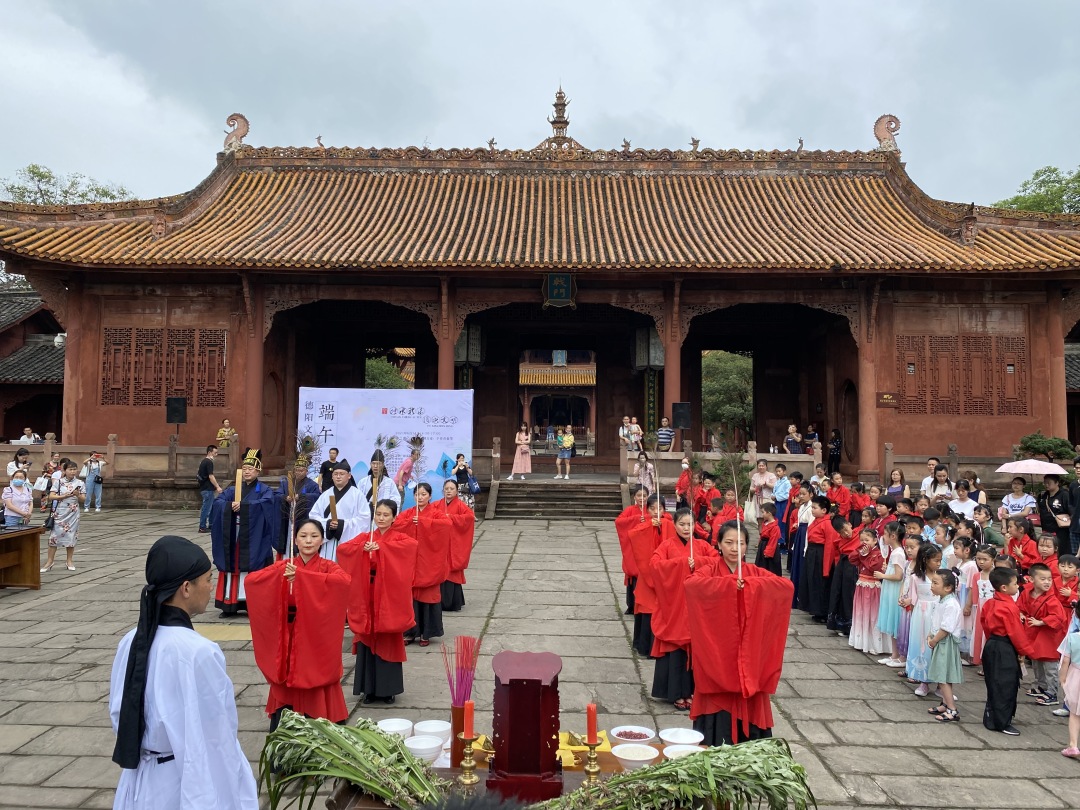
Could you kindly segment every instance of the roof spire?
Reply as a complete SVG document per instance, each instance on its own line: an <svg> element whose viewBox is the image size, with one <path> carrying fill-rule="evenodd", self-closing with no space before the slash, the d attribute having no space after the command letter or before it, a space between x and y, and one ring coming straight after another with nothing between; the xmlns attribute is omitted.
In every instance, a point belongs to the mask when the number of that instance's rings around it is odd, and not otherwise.
<svg viewBox="0 0 1080 810"><path fill-rule="evenodd" d="M566 115L566 108L569 102L560 84L553 105L555 116L547 119L553 129L553 137L558 138L567 138L567 129L570 122Z"/></svg>

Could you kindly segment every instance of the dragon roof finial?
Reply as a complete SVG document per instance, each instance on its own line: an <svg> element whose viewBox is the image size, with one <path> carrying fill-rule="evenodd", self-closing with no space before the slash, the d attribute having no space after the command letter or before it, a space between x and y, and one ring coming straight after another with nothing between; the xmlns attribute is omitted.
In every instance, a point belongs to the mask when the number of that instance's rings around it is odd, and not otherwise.
<svg viewBox="0 0 1080 810"><path fill-rule="evenodd" d="M894 137L900 130L900 120L894 115L890 114L886 114L879 117L874 124L874 134L880 144L876 151L889 152L900 152Z"/></svg>
<svg viewBox="0 0 1080 810"><path fill-rule="evenodd" d="M224 151L228 153L239 150L242 145L243 139L249 132L249 123L247 118L243 114L237 113L233 113L227 118L226 123L233 129L226 131L226 137L224 141Z"/></svg>

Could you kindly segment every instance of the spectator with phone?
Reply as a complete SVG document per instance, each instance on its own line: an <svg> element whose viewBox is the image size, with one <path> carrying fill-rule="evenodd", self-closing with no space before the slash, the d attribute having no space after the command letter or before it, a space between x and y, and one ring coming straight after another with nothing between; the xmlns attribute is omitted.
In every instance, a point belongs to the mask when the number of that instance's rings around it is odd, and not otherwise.
<svg viewBox="0 0 1080 810"><path fill-rule="evenodd" d="M15 472L20 470L28 475L31 464L29 456L29 451L25 448L20 448L14 455L13 460L7 464L7 475L10 480Z"/></svg>
<svg viewBox="0 0 1080 810"><path fill-rule="evenodd" d="M83 463L79 476L85 480L86 492L84 512L90 512L91 502L95 502L95 512L101 512L102 474L102 467L108 463L100 452L93 452Z"/></svg>

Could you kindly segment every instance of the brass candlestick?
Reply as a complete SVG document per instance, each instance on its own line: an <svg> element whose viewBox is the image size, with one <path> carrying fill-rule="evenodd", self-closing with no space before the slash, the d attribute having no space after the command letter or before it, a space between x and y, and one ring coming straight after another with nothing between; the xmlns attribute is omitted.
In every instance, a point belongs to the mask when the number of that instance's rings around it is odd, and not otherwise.
<svg viewBox="0 0 1080 810"><path fill-rule="evenodd" d="M583 768L586 775L586 785L594 785L599 783L599 776L601 769L599 765L596 750L601 743L599 740L595 743L585 743L589 750L586 756L586 762Z"/></svg>
<svg viewBox="0 0 1080 810"><path fill-rule="evenodd" d="M464 745L463 758L460 764L461 773L458 779L459 784L468 792L479 782L479 777L475 774L476 767L476 763L474 759L474 744L479 738L478 736L466 737L463 731L457 735Z"/></svg>

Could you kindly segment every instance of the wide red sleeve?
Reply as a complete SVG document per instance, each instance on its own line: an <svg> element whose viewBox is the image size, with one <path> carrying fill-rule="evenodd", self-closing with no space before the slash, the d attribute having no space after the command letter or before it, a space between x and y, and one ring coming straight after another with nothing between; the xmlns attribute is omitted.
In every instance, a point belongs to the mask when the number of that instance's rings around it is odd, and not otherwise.
<svg viewBox="0 0 1080 810"><path fill-rule="evenodd" d="M635 613L652 613L656 608L656 598L650 564L651 558L658 545L658 530L652 526L651 521L646 522L631 529L628 534L630 546L639 572L634 594L635 598Z"/></svg>
<svg viewBox="0 0 1080 810"><path fill-rule="evenodd" d="M306 566L298 564L293 586L293 596L296 602L296 614L292 627L293 636L287 685L294 688L314 688L336 683L341 680L344 625L352 579L340 566L331 561L315 558Z"/></svg>
<svg viewBox="0 0 1080 810"><path fill-rule="evenodd" d="M1026 569L1037 562L1041 562L1041 556L1038 551L1037 544L1028 537L1026 535L1022 542L1022 556L1021 563L1022 567Z"/></svg>
<svg viewBox="0 0 1080 810"><path fill-rule="evenodd" d="M780 677L794 591L791 580L770 575L751 565L743 566L744 587L739 590L737 578L721 564L709 567L708 571L719 575L709 576L705 571L688 579L684 586L686 595L694 661L695 689L707 693L729 692L748 697L757 693L774 693Z"/></svg>
<svg viewBox="0 0 1080 810"><path fill-rule="evenodd" d="M458 499L454 499L455 506L447 508L445 512L452 524L450 546L450 555L449 560L450 570L454 572L462 572L468 568L471 557L475 525L475 515L471 509Z"/></svg>
<svg viewBox="0 0 1080 810"><path fill-rule="evenodd" d="M363 552L363 544L358 542L345 543L338 547L338 560L342 568L352 577L348 605L348 621L353 633L359 636L377 633L403 633L415 624L412 595L412 580L417 554L416 540L392 529L383 534L375 533L374 538L381 548L374 552ZM371 569L375 571L375 589L372 593Z"/></svg>
<svg viewBox="0 0 1080 810"><path fill-rule="evenodd" d="M620 545L622 557L622 571L626 577L637 577L639 571L637 562L634 557L630 542L629 533L631 529L644 523L642 507L636 506L627 507L615 520L615 526Z"/></svg>
<svg viewBox="0 0 1080 810"><path fill-rule="evenodd" d="M840 550L840 535L832 526L827 517L819 519L823 522L824 545L823 568L822 572L824 576L829 576L839 556Z"/></svg>
<svg viewBox="0 0 1080 810"><path fill-rule="evenodd" d="M403 511L394 522L393 529L417 541L417 558L413 584L413 588L425 588L440 584L448 579L450 568L450 558L448 551L452 529L451 521L445 516L429 506L420 513L418 520L414 523L413 519L416 514L416 508Z"/></svg>
<svg viewBox="0 0 1080 810"><path fill-rule="evenodd" d="M288 638L288 583L284 576L285 561L283 560L264 568L249 573L244 579L246 600L255 661L268 683L279 684L285 683L288 672L286 649Z"/></svg>
<svg viewBox="0 0 1080 810"><path fill-rule="evenodd" d="M779 523L774 521L761 529L759 542L765 541L764 556L770 560L775 557L776 551L780 536Z"/></svg>

